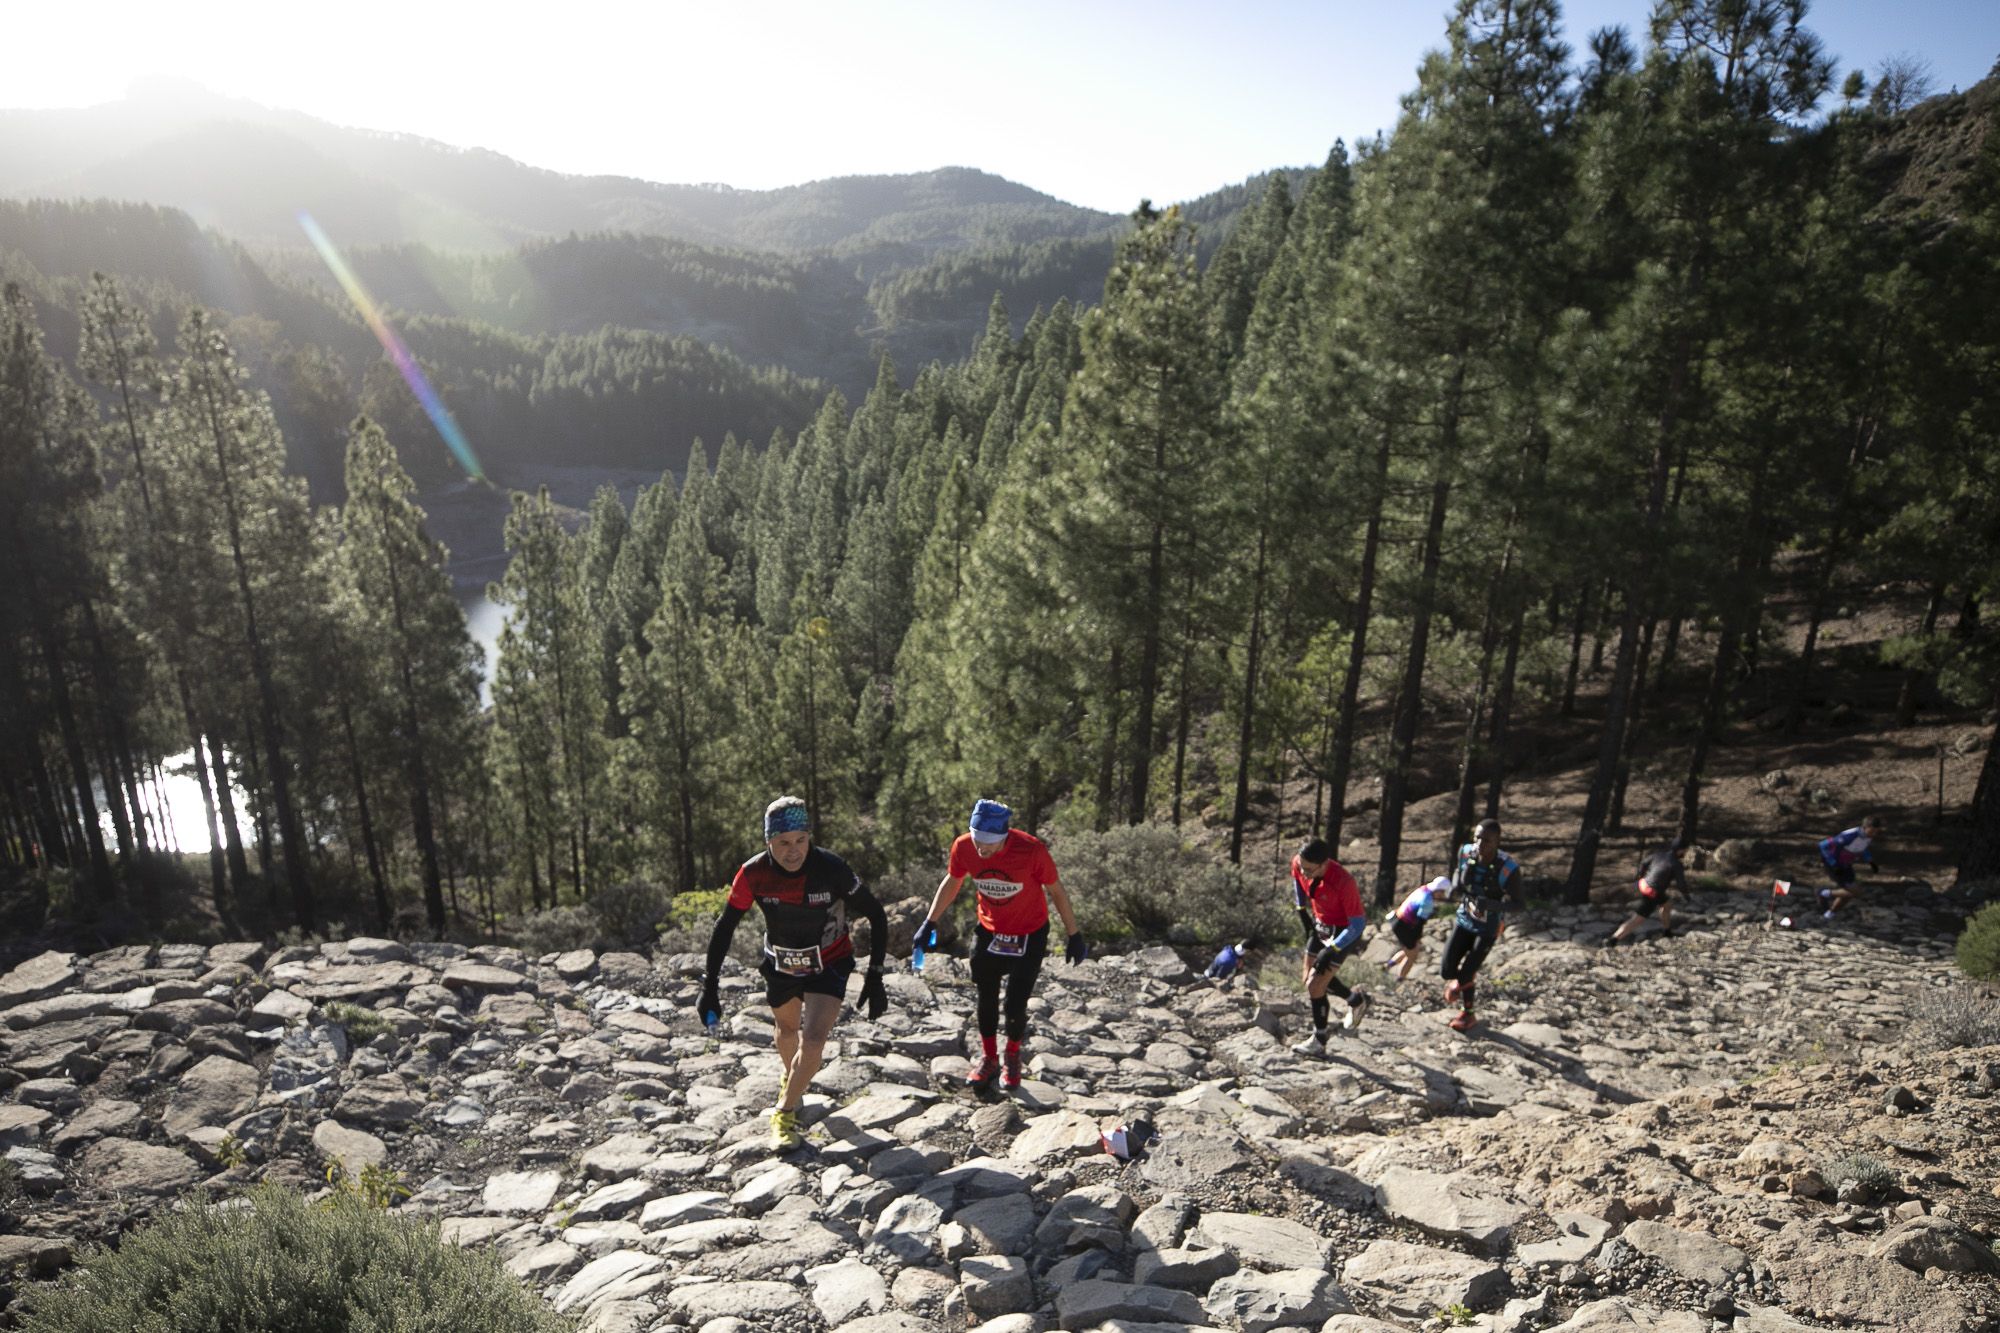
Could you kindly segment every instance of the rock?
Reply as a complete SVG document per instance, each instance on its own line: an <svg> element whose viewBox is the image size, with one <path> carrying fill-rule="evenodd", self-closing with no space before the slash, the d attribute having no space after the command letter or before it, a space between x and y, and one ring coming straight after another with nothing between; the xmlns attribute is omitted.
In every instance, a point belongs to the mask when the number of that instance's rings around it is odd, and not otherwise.
<svg viewBox="0 0 2000 1333"><path fill-rule="evenodd" d="M571 1218L577 1222L597 1222L625 1217L661 1193L660 1187L649 1181L633 1179L602 1186L577 1203Z"/></svg>
<svg viewBox="0 0 2000 1333"><path fill-rule="evenodd" d="M1762 848L1755 839L1726 839L1715 848L1714 857L1717 864L1724 871L1739 872L1754 868L1762 858Z"/></svg>
<svg viewBox="0 0 2000 1333"><path fill-rule="evenodd" d="M37 1078L21 1083L15 1090L15 1095L23 1105L59 1114L67 1114L80 1108L83 1101L81 1091L73 1080L66 1078Z"/></svg>
<svg viewBox="0 0 2000 1333"><path fill-rule="evenodd" d="M32 1276L44 1278L52 1276L68 1265L72 1255L70 1244L64 1239L38 1236L0 1235L0 1279L16 1271L23 1271Z"/></svg>
<svg viewBox="0 0 2000 1333"><path fill-rule="evenodd" d="M938 1204L927 1198L915 1195L904 1195L893 1202L881 1213L869 1242L869 1249L883 1251L907 1263L919 1263L930 1254L937 1231L943 1220L943 1213Z"/></svg>
<svg viewBox="0 0 2000 1333"><path fill-rule="evenodd" d="M448 966L439 980L441 985L456 990L466 990L480 994L521 990L529 984L522 974L504 968L476 962L461 962Z"/></svg>
<svg viewBox="0 0 2000 1333"><path fill-rule="evenodd" d="M388 1150L382 1140L369 1133L342 1125L339 1121L330 1118L320 1121L314 1128L311 1141L323 1160L338 1165L348 1177L358 1177L366 1167L382 1165L387 1160Z"/></svg>
<svg viewBox="0 0 2000 1333"><path fill-rule="evenodd" d="M47 951L20 964L0 978L0 1009L9 1008L55 994L75 984L78 978L75 953Z"/></svg>
<svg viewBox="0 0 2000 1333"><path fill-rule="evenodd" d="M1175 985L1183 984L1192 980L1193 976L1186 964L1171 947L1156 944L1123 957L1120 963L1146 976Z"/></svg>
<svg viewBox="0 0 2000 1333"><path fill-rule="evenodd" d="M365 1079L348 1090L335 1105L334 1112L339 1118L394 1126L405 1125L416 1119L424 1107L424 1101L410 1091L398 1076L386 1074Z"/></svg>
<svg viewBox="0 0 2000 1333"><path fill-rule="evenodd" d="M1723 1286L1748 1266L1748 1258L1742 1251L1710 1236L1654 1221L1637 1221L1626 1227L1620 1237L1637 1252L1651 1258L1679 1276L1713 1287Z"/></svg>
<svg viewBox="0 0 2000 1333"><path fill-rule="evenodd" d="M597 970L597 954L591 949L578 949L560 954L555 961L555 970L562 979L573 983L588 978Z"/></svg>
<svg viewBox="0 0 2000 1333"><path fill-rule="evenodd" d="M1551 1329L1547 1333L1707 1333L1710 1324L1703 1316L1687 1312L1660 1313L1634 1304L1621 1297L1589 1303L1580 1308L1571 1319Z"/></svg>
<svg viewBox="0 0 2000 1333"><path fill-rule="evenodd" d="M1179 1247L1195 1217L1195 1208L1192 1200L1183 1194L1170 1193L1162 1196L1158 1202L1142 1211L1132 1224L1128 1238L1130 1247L1137 1251Z"/></svg>
<svg viewBox="0 0 2000 1333"><path fill-rule="evenodd" d="M1201 1304L1214 1322L1249 1333L1268 1333L1273 1329L1317 1323L1335 1314L1350 1311L1352 1307L1330 1274L1319 1268L1300 1268L1274 1272L1240 1273L1216 1281Z"/></svg>
<svg viewBox="0 0 2000 1333"><path fill-rule="evenodd" d="M960 1278L967 1308L975 1317L985 1318L1028 1310L1035 1303L1033 1282L1025 1259L1013 1256L970 1256L960 1263Z"/></svg>
<svg viewBox="0 0 2000 1333"><path fill-rule="evenodd" d="M1196 1249L1169 1248L1141 1251L1134 1263L1132 1278L1139 1285L1155 1285L1204 1292L1214 1281L1238 1272L1240 1265L1235 1255L1224 1249Z"/></svg>
<svg viewBox="0 0 2000 1333"><path fill-rule="evenodd" d="M1176 1134L1164 1137L1149 1149L1141 1164L1141 1174L1151 1184L1166 1190L1185 1190L1198 1188L1220 1176L1246 1168L1253 1159L1243 1142L1233 1136Z"/></svg>
<svg viewBox="0 0 2000 1333"><path fill-rule="evenodd" d="M1372 1290L1391 1313L1422 1319L1436 1309L1459 1305L1475 1309L1485 1308L1504 1293L1509 1283L1504 1269L1497 1264L1445 1249L1380 1239L1346 1262L1341 1275L1345 1285Z"/></svg>
<svg viewBox="0 0 2000 1333"><path fill-rule="evenodd" d="M1376 1200L1384 1212L1442 1238L1463 1240L1496 1254L1505 1248L1512 1229L1528 1214L1520 1204L1494 1196L1487 1185L1462 1175L1442 1175L1392 1165L1381 1174L1376 1183Z"/></svg>
<svg viewBox="0 0 2000 1333"><path fill-rule="evenodd" d="M58 1154L66 1154L102 1137L127 1136L140 1124L141 1108L133 1102L107 1098L96 1102L73 1119L51 1138L50 1145Z"/></svg>
<svg viewBox="0 0 2000 1333"><path fill-rule="evenodd" d="M685 1323L698 1327L709 1320L730 1316L743 1320L749 1328L774 1328L807 1314L805 1299L791 1284L784 1282L758 1281L754 1282L718 1282L676 1287L667 1296L667 1308Z"/></svg>
<svg viewBox="0 0 2000 1333"><path fill-rule="evenodd" d="M582 1155L579 1165L587 1179L606 1181L619 1181L637 1175L660 1154L660 1142L651 1135L627 1132L613 1135Z"/></svg>
<svg viewBox="0 0 2000 1333"><path fill-rule="evenodd" d="M952 1221L966 1231L975 1253L990 1255L1016 1255L1026 1253L1035 1233L1037 1219L1034 1204L1027 1194L1013 1194L971 1203L953 1214Z"/></svg>
<svg viewBox="0 0 2000 1333"><path fill-rule="evenodd" d="M1229 1250L1244 1267L1265 1270L1326 1268L1332 1253L1332 1242L1300 1224L1286 1219L1234 1213L1210 1213L1202 1215L1191 1236L1195 1245Z"/></svg>
<svg viewBox="0 0 2000 1333"><path fill-rule="evenodd" d="M490 1177L483 1188L482 1203L487 1213L532 1214L546 1212L562 1184L561 1172L548 1170L504 1173Z"/></svg>
<svg viewBox="0 0 2000 1333"><path fill-rule="evenodd" d="M1357 1314L1336 1314L1321 1327L1319 1333L1409 1333L1405 1326L1392 1324Z"/></svg>
<svg viewBox="0 0 2000 1333"><path fill-rule="evenodd" d="M1127 1194L1113 1186L1089 1186L1074 1190L1056 1200L1036 1230L1035 1241L1038 1246L1060 1252L1085 1246L1120 1251L1124 1248L1126 1226L1135 1211L1134 1203Z"/></svg>
<svg viewBox="0 0 2000 1333"><path fill-rule="evenodd" d="M1901 1222L1876 1241L1868 1251L1871 1257L1893 1262L1920 1275L1934 1268L1950 1273L1973 1274L2000 1274L2000 1258L1977 1237L1952 1221L1932 1216L1917 1216Z"/></svg>
<svg viewBox="0 0 2000 1333"><path fill-rule="evenodd" d="M204 1179L203 1169L184 1153L123 1138L106 1138L89 1147L80 1158L79 1171L93 1188L109 1193L127 1193L157 1197L174 1195Z"/></svg>
<svg viewBox="0 0 2000 1333"><path fill-rule="evenodd" d="M643 955L627 952L607 952L598 959L598 980L614 990L635 991L645 989L654 975L653 963Z"/></svg>
<svg viewBox="0 0 2000 1333"><path fill-rule="evenodd" d="M203 1059L176 1080L162 1119L162 1127L170 1137L183 1137L194 1129L224 1124L246 1112L255 1102L261 1085L255 1067L217 1054Z"/></svg>
<svg viewBox="0 0 2000 1333"><path fill-rule="evenodd" d="M863 1317L840 1325L831 1333L937 1333L937 1326L930 1321L896 1311ZM754 1333L751 1329L744 1333Z"/></svg>
<svg viewBox="0 0 2000 1333"><path fill-rule="evenodd" d="M574 1247L562 1241L551 1241L515 1255L506 1262L506 1268L516 1276L534 1284L548 1284L574 1271L583 1263L583 1255Z"/></svg>
<svg viewBox="0 0 2000 1333"><path fill-rule="evenodd" d="M804 1187L804 1175L798 1166L787 1163L780 1163L759 1174L739 1188L730 1198L730 1203L747 1216L756 1217L768 1212L787 1196L799 1193Z"/></svg>
<svg viewBox="0 0 2000 1333"><path fill-rule="evenodd" d="M837 1325L863 1314L880 1312L889 1299L887 1285L876 1271L857 1259L849 1258L839 1262L807 1269L804 1276L812 1289L812 1302L829 1325Z"/></svg>
<svg viewBox="0 0 2000 1333"><path fill-rule="evenodd" d="M1056 1309L1061 1330L1090 1330L1113 1319L1161 1323L1198 1324L1206 1317L1202 1305L1189 1293L1098 1279L1090 1279L1066 1285L1056 1295Z"/></svg>
<svg viewBox="0 0 2000 1333"><path fill-rule="evenodd" d="M364 937L349 940L346 944L346 956L353 961L366 963L409 962L411 958L409 951L400 943L392 940L368 938Z"/></svg>
<svg viewBox="0 0 2000 1333"><path fill-rule="evenodd" d="M42 1131L55 1118L51 1112L40 1108L17 1105L0 1105L0 1148L22 1146L37 1141Z"/></svg>
<svg viewBox="0 0 2000 1333"><path fill-rule="evenodd" d="M1522 1263L1531 1267L1547 1264L1579 1263L1593 1255L1611 1231L1610 1224L1603 1219L1586 1213L1561 1212L1554 1215L1559 1234L1549 1240L1522 1245L1515 1254Z"/></svg>
<svg viewBox="0 0 2000 1333"><path fill-rule="evenodd" d="M1093 1155L1102 1151L1100 1131L1096 1119L1074 1111L1061 1110L1034 1118L1015 1139L1009 1150L1009 1157L1020 1162L1040 1164L1050 1160L1061 1161L1072 1157Z"/></svg>
<svg viewBox="0 0 2000 1333"><path fill-rule="evenodd" d="M664 1266L665 1260L657 1256L634 1250L618 1250L591 1261L576 1273L552 1299L551 1304L558 1313L565 1313L598 1300L606 1300L637 1293L632 1290L637 1280L648 1278Z"/></svg>

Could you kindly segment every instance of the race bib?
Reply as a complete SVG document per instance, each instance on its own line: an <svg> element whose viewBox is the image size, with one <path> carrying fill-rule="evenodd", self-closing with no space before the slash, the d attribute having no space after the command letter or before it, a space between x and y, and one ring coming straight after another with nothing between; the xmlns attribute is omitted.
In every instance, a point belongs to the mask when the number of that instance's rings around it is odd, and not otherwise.
<svg viewBox="0 0 2000 1333"><path fill-rule="evenodd" d="M1022 934L995 934L990 937L985 948L989 955L1004 957L1019 957L1024 955L1029 937Z"/></svg>
<svg viewBox="0 0 2000 1333"><path fill-rule="evenodd" d="M1487 907L1476 900L1465 902L1464 908L1469 918L1477 923L1487 921L1489 914Z"/></svg>
<svg viewBox="0 0 2000 1333"><path fill-rule="evenodd" d="M1004 901L1020 893L1024 887L1022 883L997 879L974 878L972 882L977 892L992 901Z"/></svg>
<svg viewBox="0 0 2000 1333"><path fill-rule="evenodd" d="M817 945L804 948L775 947L771 950L774 968L784 974L794 976L809 976L819 974L823 969L820 949Z"/></svg>

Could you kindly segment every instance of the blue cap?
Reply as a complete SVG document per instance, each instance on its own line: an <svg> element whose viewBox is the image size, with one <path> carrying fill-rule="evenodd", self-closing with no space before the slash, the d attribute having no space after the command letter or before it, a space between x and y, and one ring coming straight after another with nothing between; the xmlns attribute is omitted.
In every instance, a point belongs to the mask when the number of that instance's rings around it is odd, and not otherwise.
<svg viewBox="0 0 2000 1333"><path fill-rule="evenodd" d="M765 812L764 823L764 832L766 840L784 833L806 831L810 828L809 812L804 802L795 797L785 797L771 803Z"/></svg>
<svg viewBox="0 0 2000 1333"><path fill-rule="evenodd" d="M1007 805L992 800L980 799L974 804L969 823L969 830L978 840L991 841L1003 838L1009 830L1012 811Z"/></svg>

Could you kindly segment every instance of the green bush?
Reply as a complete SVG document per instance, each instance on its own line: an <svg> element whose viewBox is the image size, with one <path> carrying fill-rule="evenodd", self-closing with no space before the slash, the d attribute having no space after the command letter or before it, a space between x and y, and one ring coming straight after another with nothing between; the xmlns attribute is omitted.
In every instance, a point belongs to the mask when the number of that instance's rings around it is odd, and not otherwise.
<svg viewBox="0 0 2000 1333"><path fill-rule="evenodd" d="M1917 1050L1933 1052L2000 1044L2000 1002L1976 985L1957 984L1923 991L1918 995L1907 1031L1908 1040Z"/></svg>
<svg viewBox="0 0 2000 1333"><path fill-rule="evenodd" d="M382 1034L392 1030L390 1023L374 1010L347 1002L333 1002L323 1008L329 1020L344 1027L351 1042L357 1046L366 1045Z"/></svg>
<svg viewBox="0 0 2000 1333"><path fill-rule="evenodd" d="M551 1312L504 1269L490 1248L463 1249L441 1242L435 1225L385 1213L344 1192L316 1205L289 1191L267 1186L232 1204L187 1207L127 1236L117 1249L91 1250L61 1283L29 1292L26 1333L101 1333L105 1330L228 1330L233 1333L560 1333L576 1326Z"/></svg>
<svg viewBox="0 0 2000 1333"><path fill-rule="evenodd" d="M1296 933L1296 928L1282 905L1290 899L1271 886L1247 884L1240 867L1219 861L1184 841L1179 832L1163 824L1143 824L1102 832L1067 833L1052 839L1050 851L1085 932L1093 938L1163 940L1174 925L1190 927L1203 945L1247 939L1265 945Z"/></svg>
<svg viewBox="0 0 2000 1333"><path fill-rule="evenodd" d="M1829 1162L1821 1169L1821 1177L1828 1187L1836 1191L1846 1182L1855 1181L1865 1189L1871 1198L1880 1198L1895 1191L1898 1185L1898 1177L1891 1168L1869 1155L1856 1153Z"/></svg>
<svg viewBox="0 0 2000 1333"><path fill-rule="evenodd" d="M1969 918L1957 941L1956 956L1959 967L1967 975L1977 979L1988 980L2000 977L2000 901L1988 905Z"/></svg>
<svg viewBox="0 0 2000 1333"><path fill-rule="evenodd" d="M512 934L525 954L532 957L600 946L601 929L596 917L583 906L571 904L525 914Z"/></svg>

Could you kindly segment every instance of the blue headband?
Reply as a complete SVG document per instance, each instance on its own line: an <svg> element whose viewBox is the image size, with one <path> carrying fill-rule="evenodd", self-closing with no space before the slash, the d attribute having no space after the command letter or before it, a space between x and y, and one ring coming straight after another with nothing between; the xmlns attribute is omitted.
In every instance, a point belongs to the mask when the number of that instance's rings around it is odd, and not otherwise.
<svg viewBox="0 0 2000 1333"><path fill-rule="evenodd" d="M981 799L975 803L970 817L969 830L976 837L990 842L1004 837L1009 830L1012 811L1008 806L996 801Z"/></svg>
<svg viewBox="0 0 2000 1333"><path fill-rule="evenodd" d="M766 840L784 833L807 831L810 826L809 811L803 803L782 805L765 813L764 829Z"/></svg>

